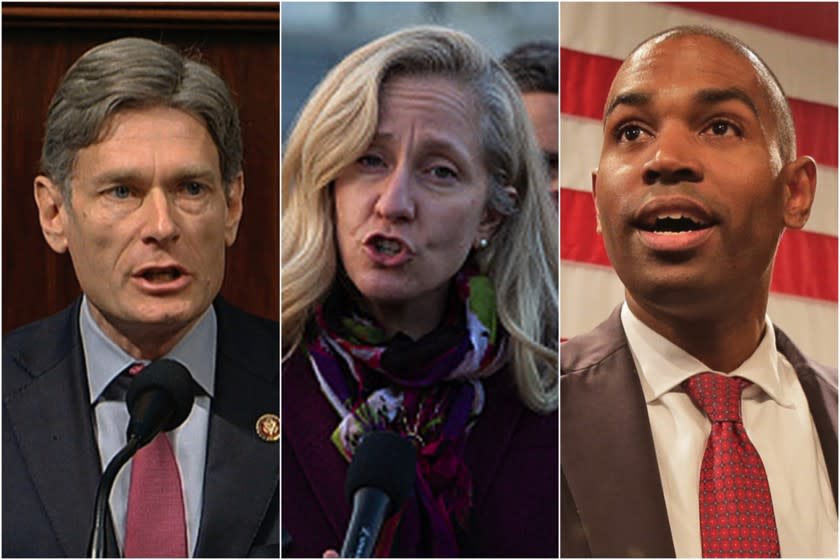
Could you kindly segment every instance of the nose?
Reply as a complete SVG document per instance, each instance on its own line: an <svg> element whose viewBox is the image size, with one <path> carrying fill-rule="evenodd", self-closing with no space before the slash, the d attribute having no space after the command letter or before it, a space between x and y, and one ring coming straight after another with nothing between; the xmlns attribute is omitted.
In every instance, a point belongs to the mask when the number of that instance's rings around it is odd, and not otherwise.
<svg viewBox="0 0 840 560"><path fill-rule="evenodd" d="M643 178L646 184L651 185L657 183L666 184L677 184L683 182L700 182L703 178L703 167L698 155L699 146L691 141L692 133L689 129L675 124L670 126L663 126L659 133L655 145L655 151L650 160L643 165Z"/></svg>
<svg viewBox="0 0 840 560"><path fill-rule="evenodd" d="M143 206L145 210L143 232L143 240L149 242L164 243L175 239L179 236L180 230L173 216L172 200L162 188L154 187L144 197Z"/></svg>
<svg viewBox="0 0 840 560"><path fill-rule="evenodd" d="M398 165L393 168L393 172L383 179L382 187L375 205L376 214L389 221L396 222L413 220L415 215L415 205L413 195L411 172L406 165Z"/></svg>

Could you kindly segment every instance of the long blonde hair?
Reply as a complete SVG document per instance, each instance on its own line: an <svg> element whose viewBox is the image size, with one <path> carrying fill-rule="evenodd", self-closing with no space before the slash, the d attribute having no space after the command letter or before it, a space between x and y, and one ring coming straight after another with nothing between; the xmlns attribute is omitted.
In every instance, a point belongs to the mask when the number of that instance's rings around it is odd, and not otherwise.
<svg viewBox="0 0 840 560"><path fill-rule="evenodd" d="M383 82L397 75L440 75L464 84L474 93L479 105L480 131L484 162L491 180L488 206L506 216L487 248L473 253L474 260L495 286L499 319L509 335L508 346L512 368L521 399L534 411L549 412L557 409L557 361L558 319L557 272L558 217L549 196L548 181L537 143L515 82L481 46L465 34L441 27L423 26L398 31L367 44L350 54L327 75L308 100L289 138L283 159L282 226L282 330L286 357L301 344L315 306L326 297L334 283L338 264L334 233L334 203L330 184L346 166L357 160L372 141L378 124L379 95ZM519 199L514 209L503 189L507 185L515 187Z"/></svg>

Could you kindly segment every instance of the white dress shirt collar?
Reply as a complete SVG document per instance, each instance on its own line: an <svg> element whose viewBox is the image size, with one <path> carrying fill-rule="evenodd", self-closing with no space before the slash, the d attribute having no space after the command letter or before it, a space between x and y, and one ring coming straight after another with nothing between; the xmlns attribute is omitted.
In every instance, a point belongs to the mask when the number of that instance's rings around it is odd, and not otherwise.
<svg viewBox="0 0 840 560"><path fill-rule="evenodd" d="M778 354L773 326L768 316L765 316L765 333L753 354L732 372L718 372L708 367L699 360L650 328L633 314L625 301L621 310L621 320L640 378L646 402L650 403L672 390L693 375L704 372L713 372L729 376L737 376L751 381L781 406L792 407L791 388L781 381L778 369Z"/></svg>
<svg viewBox="0 0 840 560"><path fill-rule="evenodd" d="M79 321L87 372L87 378L91 403L93 405L113 379L135 362L149 363L147 361L137 360L122 349L103 332L92 316L87 298L83 296ZM215 378L216 342L217 325L215 311L211 305L189 331L165 357L179 362L187 368L193 378L208 396L212 398Z"/></svg>

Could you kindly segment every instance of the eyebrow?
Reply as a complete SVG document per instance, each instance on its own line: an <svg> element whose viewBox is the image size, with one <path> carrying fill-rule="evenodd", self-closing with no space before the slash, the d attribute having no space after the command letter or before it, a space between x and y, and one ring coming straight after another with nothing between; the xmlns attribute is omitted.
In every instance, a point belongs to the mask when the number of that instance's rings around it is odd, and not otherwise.
<svg viewBox="0 0 840 560"><path fill-rule="evenodd" d="M638 107L646 105L650 102L652 95L645 92L631 92L623 93L616 95L609 103L604 113L604 120L606 120L613 111L620 105L625 105L633 107Z"/></svg>
<svg viewBox="0 0 840 560"><path fill-rule="evenodd" d="M710 88L702 89L695 93L692 98L695 103L705 105L713 105L732 100L740 101L752 111L756 117L760 119L757 107L750 96L737 86L729 88ZM604 122L619 105L626 105L632 107L641 107L650 103L653 95L646 92L636 92L632 91L616 95L608 104L604 114Z"/></svg>
<svg viewBox="0 0 840 560"><path fill-rule="evenodd" d="M442 152L450 154L457 159L464 161L459 163L467 163L471 161L470 155L467 151L465 146L460 146L455 142L450 141L448 138L442 137L435 134L429 134L421 143L421 147L427 152ZM377 132L372 140L371 145L380 142L393 142L397 141L397 136L389 132Z"/></svg>
<svg viewBox="0 0 840 560"><path fill-rule="evenodd" d="M694 99L699 103L710 105L716 104L731 100L739 101L746 105L754 114L756 118L760 118L757 107L750 96L744 91L737 87L732 87L723 89L713 88L705 89L701 90L694 95Z"/></svg>
<svg viewBox="0 0 840 560"><path fill-rule="evenodd" d="M143 172L135 169L127 168L119 168L117 169L108 170L93 178L93 183L97 185L104 185L122 183L136 183L143 182L146 178ZM166 179L169 180L174 179L178 181L193 179L205 180L211 182L216 180L217 176L213 169L202 165L188 166L178 169Z"/></svg>
<svg viewBox="0 0 840 560"><path fill-rule="evenodd" d="M121 183L134 183L142 180L142 173L135 170L127 169L112 169L95 176L92 181L93 184L98 185L105 185Z"/></svg>

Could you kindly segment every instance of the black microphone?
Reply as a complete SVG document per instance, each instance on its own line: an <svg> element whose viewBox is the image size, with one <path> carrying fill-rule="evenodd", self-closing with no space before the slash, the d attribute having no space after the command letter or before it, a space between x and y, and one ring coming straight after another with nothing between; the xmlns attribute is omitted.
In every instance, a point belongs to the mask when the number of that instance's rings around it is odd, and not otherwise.
<svg viewBox="0 0 840 560"><path fill-rule="evenodd" d="M387 431L375 431L365 436L358 445L348 471L345 483L345 491L348 501L352 501L352 514L341 551L341 557L348 558L371 557L384 520L398 511L413 491L416 465L416 450L411 442L395 433Z"/></svg>
<svg viewBox="0 0 840 560"><path fill-rule="evenodd" d="M193 380L185 367L176 361L165 359L160 359L150 363L133 378L126 397L126 403L129 410L130 420L127 429L127 443L111 460L104 471L97 490L93 524L89 543L88 556L92 558L102 558L107 556L105 534L109 497L117 474L129 459L142 447L148 443L161 431L168 431L177 427L186 419L192 407L195 392Z"/></svg>
<svg viewBox="0 0 840 560"><path fill-rule="evenodd" d="M180 425L190 413L194 398L194 387L192 379L186 368L178 362L166 358L151 363L138 374L133 379L126 396L126 402L130 415L130 419L126 432L128 441L135 436L140 442L138 449L147 444L161 431L169 431Z"/></svg>

